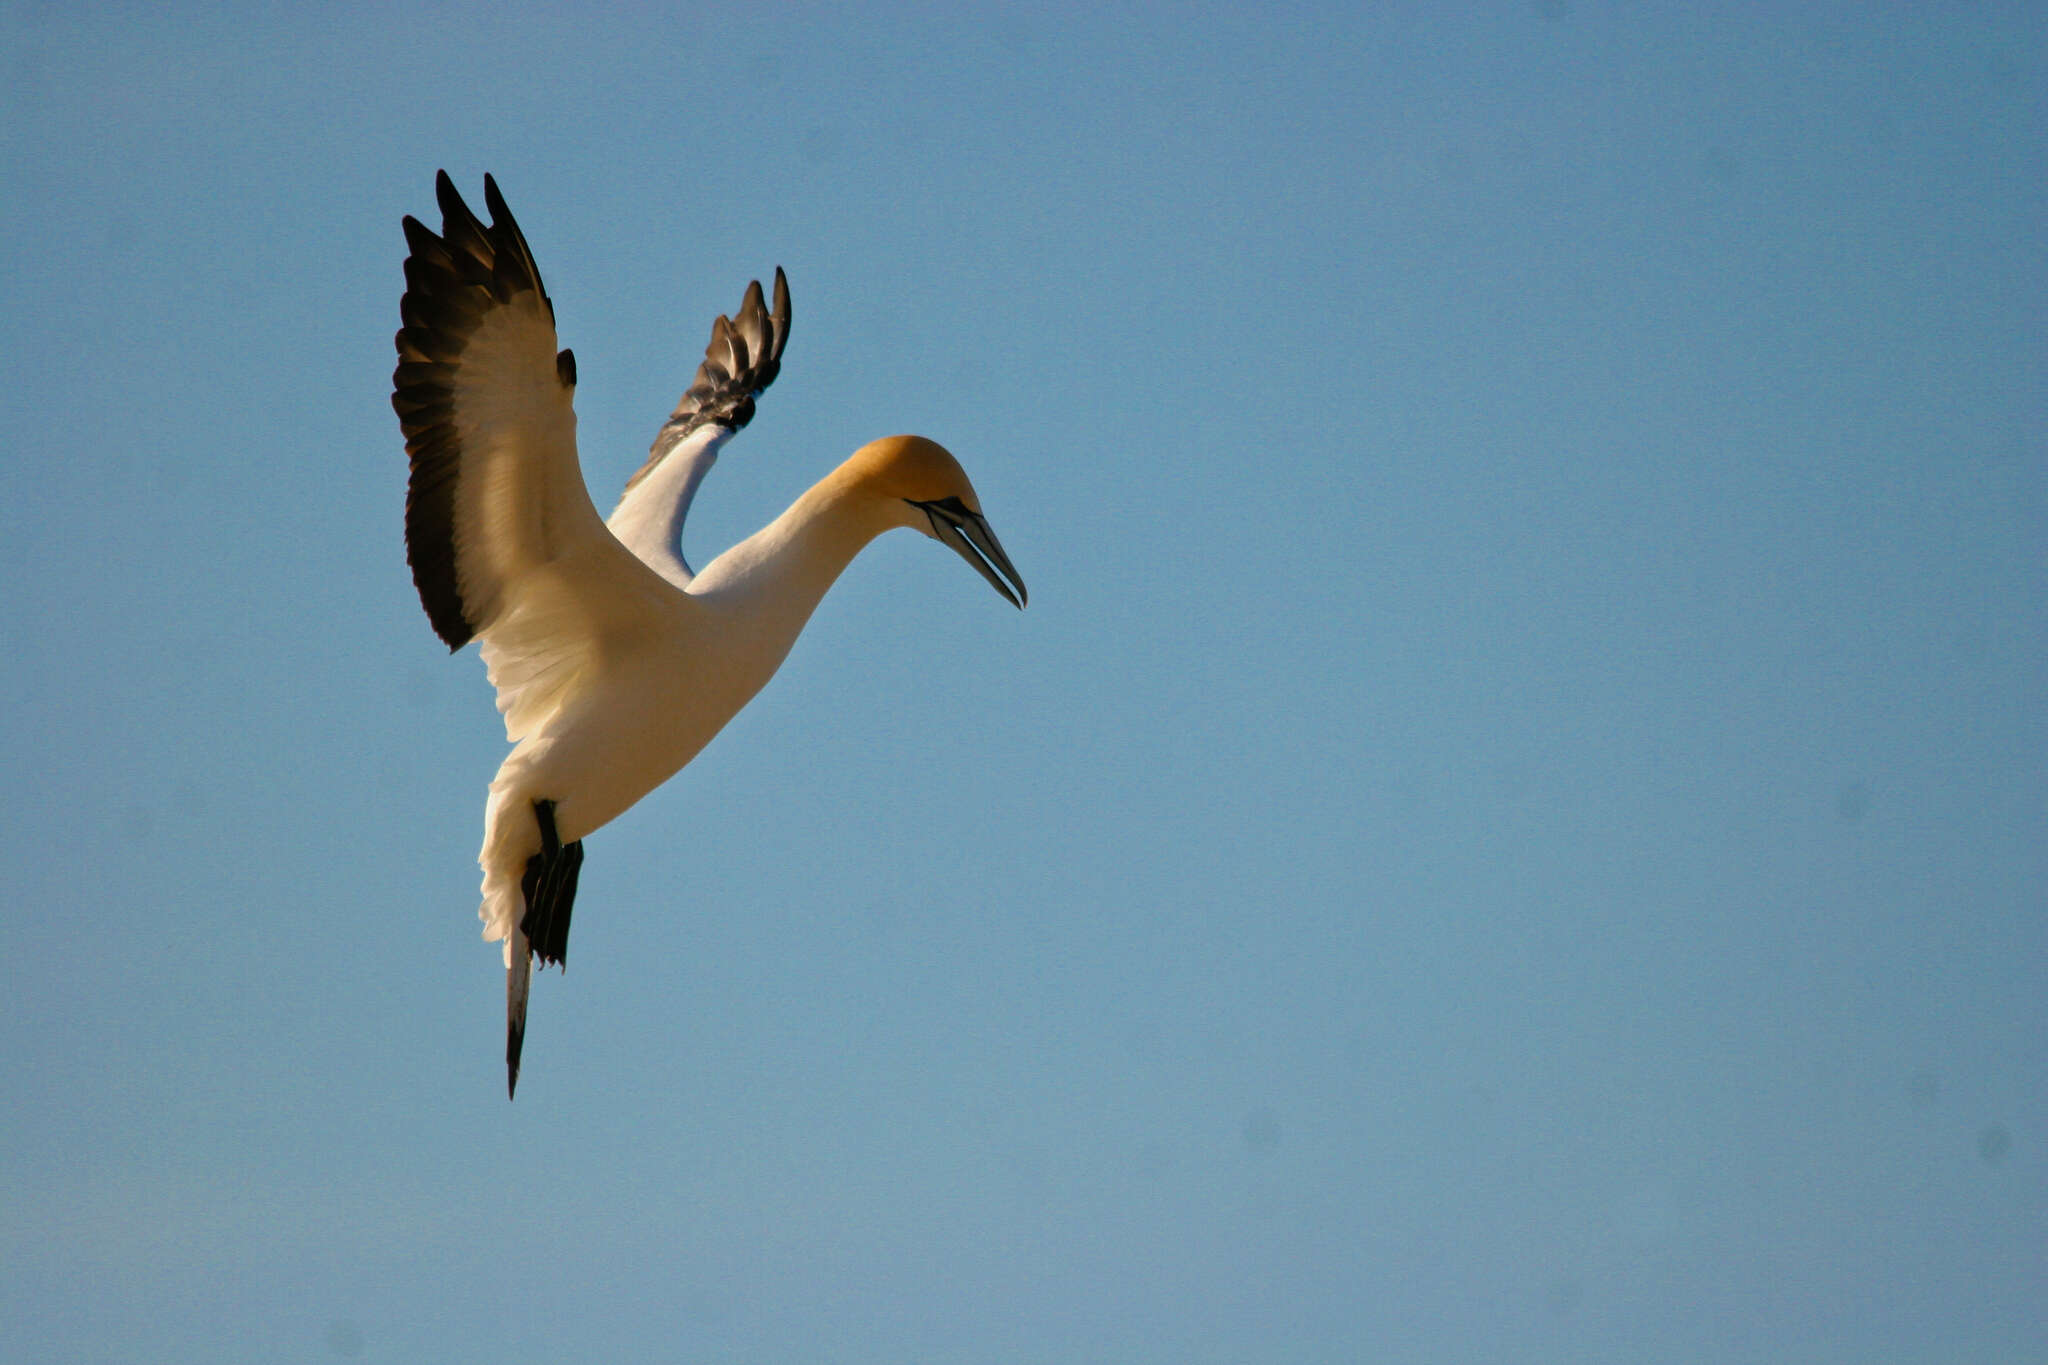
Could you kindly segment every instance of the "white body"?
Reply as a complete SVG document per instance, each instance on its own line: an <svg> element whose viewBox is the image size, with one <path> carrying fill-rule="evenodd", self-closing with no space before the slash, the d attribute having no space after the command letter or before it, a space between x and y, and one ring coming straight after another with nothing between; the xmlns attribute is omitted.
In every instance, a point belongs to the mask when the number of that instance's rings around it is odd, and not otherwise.
<svg viewBox="0 0 2048 1365"><path fill-rule="evenodd" d="M609 524L658 580L601 551L587 563L562 560L526 573L505 616L482 632L483 650L514 747L491 784L482 851L484 937L505 940L508 965L523 907L519 879L541 843L532 803L552 799L561 841L577 841L612 820L689 762L772 677L831 584L868 540L893 526L915 524L883 503L836 498L831 480L814 488L776 520L692 575L669 539L681 523L648 511L678 508L677 481L693 490L726 433L694 452L677 451L624 499ZM594 596L619 628L588 638ZM660 478L674 462L676 479Z"/></svg>

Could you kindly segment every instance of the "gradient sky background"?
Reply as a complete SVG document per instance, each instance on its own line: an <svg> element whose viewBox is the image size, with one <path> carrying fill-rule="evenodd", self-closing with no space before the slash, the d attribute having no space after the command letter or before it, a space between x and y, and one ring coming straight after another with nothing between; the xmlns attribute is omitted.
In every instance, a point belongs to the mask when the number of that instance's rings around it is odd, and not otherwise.
<svg viewBox="0 0 2048 1365"><path fill-rule="evenodd" d="M1549 2L1267 9L580 7L573 18L470 5L0 8L1 815L11 840L0 1058L0 1330L19 1361L1386 1362L2008 1362L2048 1355L2048 22L2039 4L1654 6ZM402 557L403 448L387 402L406 213L430 217L439 166L475 201L492 170L531 239L579 366L584 469L606 510L748 279L788 267L796 319L783 375L704 491L687 544L699 562L767 519L863 440L913 429L960 452L1033 596L1020 616L943 549L892 536L854 564L770 688L690 770L589 842L570 972L538 983L518 1103L504 1098L501 969L474 922L482 795L504 745L481 666L431 635Z"/></svg>

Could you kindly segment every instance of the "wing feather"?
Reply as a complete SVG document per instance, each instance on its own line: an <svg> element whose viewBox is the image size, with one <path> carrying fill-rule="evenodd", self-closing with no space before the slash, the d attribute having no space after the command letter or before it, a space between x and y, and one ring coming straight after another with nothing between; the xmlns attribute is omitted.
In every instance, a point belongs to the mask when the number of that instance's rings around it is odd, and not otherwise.
<svg viewBox="0 0 2048 1365"><path fill-rule="evenodd" d="M554 314L530 249L491 177L484 179L488 225L473 215L444 171L435 182L444 225L439 236L410 216L403 221L408 247L392 401L406 439L410 465L406 519L407 553L423 606L436 632L454 650L479 636L514 739L542 717L607 641L649 627L666 587L607 530L588 496L576 452L573 356L556 350Z"/></svg>
<svg viewBox="0 0 2048 1365"><path fill-rule="evenodd" d="M772 309L765 301L759 280L750 282L736 315L716 317L703 359L690 386L654 440L647 462L630 478L608 524L620 541L673 585L687 586L693 575L681 552L682 528L695 492L726 440L750 421L758 397L776 378L790 327L791 309L785 273L776 268Z"/></svg>

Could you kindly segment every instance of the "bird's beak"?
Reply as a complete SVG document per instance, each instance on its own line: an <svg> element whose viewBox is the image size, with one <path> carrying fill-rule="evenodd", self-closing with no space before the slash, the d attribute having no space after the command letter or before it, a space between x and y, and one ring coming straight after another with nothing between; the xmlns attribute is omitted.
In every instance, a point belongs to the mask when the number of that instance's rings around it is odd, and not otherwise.
<svg viewBox="0 0 2048 1365"><path fill-rule="evenodd" d="M1021 610L1029 598L1025 585L985 519L977 512L971 511L956 497L930 502L917 502L913 504L927 514L935 538L952 548L1004 597Z"/></svg>

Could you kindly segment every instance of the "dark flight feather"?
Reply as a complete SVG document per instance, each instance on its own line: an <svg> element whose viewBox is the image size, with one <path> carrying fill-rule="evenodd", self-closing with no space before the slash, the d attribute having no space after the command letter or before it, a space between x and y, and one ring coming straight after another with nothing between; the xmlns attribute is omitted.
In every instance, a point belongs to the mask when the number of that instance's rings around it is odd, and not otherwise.
<svg viewBox="0 0 2048 1365"><path fill-rule="evenodd" d="M657 435L646 463L627 481L626 488L631 490L685 437L705 426L721 426L733 432L743 428L755 413L755 400L776 378L790 329L791 308L786 276L779 266L774 277L772 308L765 302L759 281L751 281L735 316L719 315L714 321L704 357L690 386Z"/></svg>
<svg viewBox="0 0 2048 1365"><path fill-rule="evenodd" d="M468 343L487 313L529 291L539 296L551 322L554 315L530 248L490 175L485 176L485 203L492 220L486 225L465 204L445 170L437 174L436 195L444 220L440 236L409 215L401 223L410 253L404 265L406 289L400 301L401 327L394 338L399 362L393 374L392 404L404 433L410 466L406 514L407 556L423 606L437 635L454 650L469 642L475 630L461 597L453 523L463 455L454 418L454 381ZM574 359L564 350L556 367L564 386L574 386Z"/></svg>

